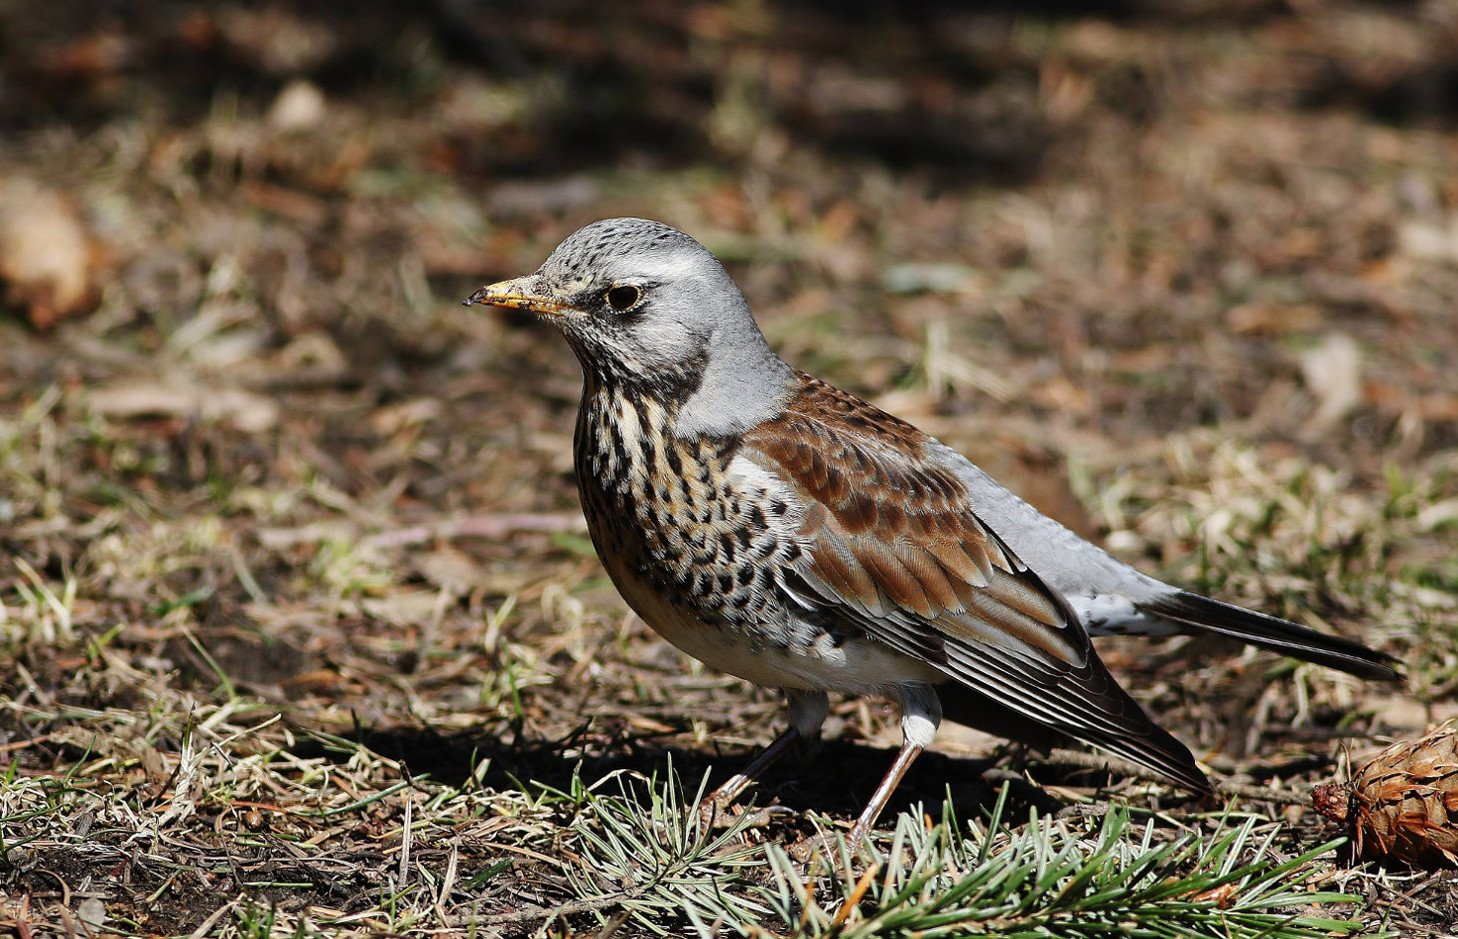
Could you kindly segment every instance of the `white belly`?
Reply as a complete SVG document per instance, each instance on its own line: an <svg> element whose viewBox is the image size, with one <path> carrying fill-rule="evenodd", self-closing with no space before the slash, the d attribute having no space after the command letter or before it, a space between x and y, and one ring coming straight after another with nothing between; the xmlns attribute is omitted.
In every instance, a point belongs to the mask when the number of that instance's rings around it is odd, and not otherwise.
<svg viewBox="0 0 1458 939"><path fill-rule="evenodd" d="M882 643L858 637L835 644L827 634L808 644L795 644L785 647L753 642L745 635L704 623L673 606L644 584L616 584L629 605L660 635L682 651L713 668L768 688L828 691L853 695L885 695L892 686L908 682L942 683L949 677L930 663L899 653Z"/></svg>

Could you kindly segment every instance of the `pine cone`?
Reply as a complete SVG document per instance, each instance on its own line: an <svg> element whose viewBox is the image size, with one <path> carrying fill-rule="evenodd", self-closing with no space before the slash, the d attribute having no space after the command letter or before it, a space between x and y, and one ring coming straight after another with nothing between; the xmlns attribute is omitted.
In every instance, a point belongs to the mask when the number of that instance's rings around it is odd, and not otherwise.
<svg viewBox="0 0 1458 939"><path fill-rule="evenodd" d="M1422 738L1391 745L1358 770L1350 784L1319 785L1312 793L1317 813L1347 826L1355 858L1427 869L1458 866L1458 729L1446 725Z"/></svg>

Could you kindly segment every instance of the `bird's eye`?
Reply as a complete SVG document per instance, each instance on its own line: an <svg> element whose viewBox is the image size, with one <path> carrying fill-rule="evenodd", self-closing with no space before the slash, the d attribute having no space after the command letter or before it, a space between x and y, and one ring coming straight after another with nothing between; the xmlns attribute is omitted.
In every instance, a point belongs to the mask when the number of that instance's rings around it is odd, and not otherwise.
<svg viewBox="0 0 1458 939"><path fill-rule="evenodd" d="M623 312L635 306L642 299L642 291L639 286L628 284L620 284L609 289L605 295L606 302L614 311Z"/></svg>

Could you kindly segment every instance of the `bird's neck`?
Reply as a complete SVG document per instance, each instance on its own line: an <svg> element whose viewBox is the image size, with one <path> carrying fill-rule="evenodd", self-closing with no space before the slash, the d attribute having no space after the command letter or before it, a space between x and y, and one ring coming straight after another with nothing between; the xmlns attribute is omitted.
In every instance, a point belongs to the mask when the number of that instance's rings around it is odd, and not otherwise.
<svg viewBox="0 0 1458 939"><path fill-rule="evenodd" d="M584 367L583 411L609 414L626 406L653 413L653 426L665 435L681 439L731 437L780 415L800 384L793 369L771 351L755 327L753 334L715 343L715 352L684 363L680 368L657 368L650 374L605 369L588 356L579 355Z"/></svg>
<svg viewBox="0 0 1458 939"><path fill-rule="evenodd" d="M721 337L714 344L714 353L700 370L697 386L677 404L673 431L683 437L699 436L726 437L740 434L779 415L793 395L797 383L793 370L770 350L757 328L749 321L750 334Z"/></svg>

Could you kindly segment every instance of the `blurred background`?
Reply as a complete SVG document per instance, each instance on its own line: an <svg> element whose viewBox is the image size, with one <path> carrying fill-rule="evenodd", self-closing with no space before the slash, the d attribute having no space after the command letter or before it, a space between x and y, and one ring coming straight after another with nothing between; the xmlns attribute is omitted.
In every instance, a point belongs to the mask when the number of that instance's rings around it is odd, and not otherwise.
<svg viewBox="0 0 1458 939"><path fill-rule="evenodd" d="M605 215L647 215L686 229L727 262L781 355L922 425L1057 516L1158 575L1374 644L1410 661L1411 688L1390 690L1210 644L1110 645L1109 664L1204 758L1230 772L1286 757L1325 772L1335 730L1415 728L1455 710L1458 681L1458 4L1451 0L1129 0L1101 3L438 0L434 3L9 2L0 8L0 626L6 644L4 734L55 736L18 754L33 769L79 759L66 727L114 729L134 710L184 714L191 703L247 695L304 726L560 742L594 758L763 743L778 720L775 697L700 670L650 635L612 593L586 542L569 467L578 367L555 333L527 319L459 305L477 285L532 271L572 229ZM843 740L895 745L879 704L845 703L830 726ZM854 811L884 764L860 759L821 806ZM441 760L463 773L470 749Z"/></svg>

